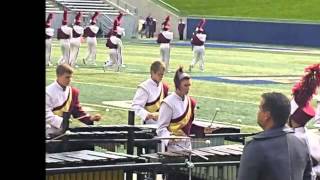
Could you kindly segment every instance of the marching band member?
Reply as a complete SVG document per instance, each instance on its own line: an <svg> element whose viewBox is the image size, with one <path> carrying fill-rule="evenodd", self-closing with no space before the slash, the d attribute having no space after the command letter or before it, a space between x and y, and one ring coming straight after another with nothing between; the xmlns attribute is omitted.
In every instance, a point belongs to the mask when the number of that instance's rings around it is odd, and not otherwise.
<svg viewBox="0 0 320 180"><path fill-rule="evenodd" d="M84 28L80 26L81 20L81 12L78 12L75 18L75 23L73 27L73 36L70 41L70 65L73 67L77 66L76 65L78 55L80 46L81 44L81 37L84 31Z"/></svg>
<svg viewBox="0 0 320 180"><path fill-rule="evenodd" d="M88 48L88 53L86 57L86 58L83 59L83 63L85 64L90 60L93 65L97 65L96 62L96 51L97 41L96 36L99 30L99 28L96 24L96 18L98 17L99 13L100 12L94 12L96 13L92 16L91 21L89 26L85 28L83 37L85 37L87 38Z"/></svg>
<svg viewBox="0 0 320 180"><path fill-rule="evenodd" d="M63 114L65 113L69 113L75 118L76 118L83 123L88 125L92 125L94 121L98 121L102 118L100 114L92 115L86 113L82 108L79 101L79 90L75 88L70 86L71 81L73 73L73 69L67 64L62 64L57 66L56 71L57 79L51 84L46 87L46 137L50 137L61 133L62 128Z"/></svg>
<svg viewBox="0 0 320 180"><path fill-rule="evenodd" d="M119 12L119 14L116 19L117 23L117 34L116 36L120 39L125 36L125 29L119 25L123 24L121 22L122 16L123 18L123 13ZM123 55L122 51L123 53L123 47L124 46L120 47L119 46L118 53L119 60L121 67L125 67L124 62Z"/></svg>
<svg viewBox="0 0 320 180"><path fill-rule="evenodd" d="M118 51L123 47L121 39L117 36L118 32L117 25L117 21L114 21L113 31L112 32L110 38L107 39L107 41L106 45L109 49L109 54L110 58L108 63L105 63L104 68L105 71L105 68L114 66L116 72L120 71L120 67L121 65Z"/></svg>
<svg viewBox="0 0 320 180"><path fill-rule="evenodd" d="M308 148L310 153L313 166L312 170L314 175L320 178L320 136L315 134L311 132L306 128L306 124L309 120L315 116L315 111L311 104L312 96L316 93L316 89L320 86L320 64L314 64L304 69L306 73L298 83L296 83L292 90L293 96L291 103L291 111L289 119L289 126L293 128L296 136L300 139L306 144Z"/></svg>
<svg viewBox="0 0 320 180"><path fill-rule="evenodd" d="M205 19L202 19L199 24L197 28L197 30L195 34L193 34L191 41L191 43L193 47L193 59L189 67L189 73L197 62L199 62L199 67L202 72L204 71L204 61L205 49L204 44L206 40L206 35L204 32L204 31L203 27L205 23Z"/></svg>
<svg viewBox="0 0 320 180"><path fill-rule="evenodd" d="M52 42L52 38L54 34L54 30L55 29L51 28L51 22L53 18L53 14L51 13L49 13L49 14L46 21L46 27L45 31L46 35L46 65L50 66L52 65L51 56Z"/></svg>
<svg viewBox="0 0 320 180"><path fill-rule="evenodd" d="M72 36L72 28L67 26L67 10L64 10L62 25L58 30L57 33L57 39L60 40L62 55L63 56L59 59L58 64L69 63L70 55L70 40Z"/></svg>
<svg viewBox="0 0 320 180"><path fill-rule="evenodd" d="M317 102L317 107L315 117L315 122L314 126L317 128L320 128L320 95L317 95L319 96L315 96L317 97L315 98Z"/></svg>
<svg viewBox="0 0 320 180"><path fill-rule="evenodd" d="M174 92L164 99L160 106L158 122L157 136L165 138L172 135L177 136L189 136L192 123L194 119L194 109L196 105L196 101L188 95L190 89L191 83L191 76L183 71L183 67L180 67L176 70L174 78L175 92ZM163 144L166 148L167 151L179 150L183 150L184 148L191 149L191 143L190 139L170 140L162 140Z"/></svg>
<svg viewBox="0 0 320 180"><path fill-rule="evenodd" d="M151 65L150 69L150 73L151 77L140 84L139 84L135 95L132 104L132 108L135 112L141 119L143 124L157 124L159 113L160 104L168 94L169 86L165 83L161 82L165 71L165 64L161 61L154 61Z"/></svg>
<svg viewBox="0 0 320 180"><path fill-rule="evenodd" d="M157 42L158 43L160 44L160 54L161 60L165 63L166 67L166 72L169 72L169 68L170 54L170 42L173 38L173 32L171 32L169 31L170 27L169 20L170 20L170 16L167 16L165 20L162 24L163 25L162 29L163 31L158 35Z"/></svg>

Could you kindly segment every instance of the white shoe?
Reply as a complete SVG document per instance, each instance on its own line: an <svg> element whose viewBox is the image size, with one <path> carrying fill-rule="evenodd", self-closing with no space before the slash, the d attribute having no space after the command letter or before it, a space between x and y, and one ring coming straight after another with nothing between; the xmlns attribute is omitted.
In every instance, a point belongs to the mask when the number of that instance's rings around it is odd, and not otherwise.
<svg viewBox="0 0 320 180"><path fill-rule="evenodd" d="M51 66L54 65L50 62L48 62L47 66Z"/></svg>
<svg viewBox="0 0 320 180"><path fill-rule="evenodd" d="M94 66L97 66L97 64L95 63L91 64Z"/></svg>
<svg viewBox="0 0 320 180"><path fill-rule="evenodd" d="M121 67L124 68L127 66L124 64L122 64Z"/></svg>

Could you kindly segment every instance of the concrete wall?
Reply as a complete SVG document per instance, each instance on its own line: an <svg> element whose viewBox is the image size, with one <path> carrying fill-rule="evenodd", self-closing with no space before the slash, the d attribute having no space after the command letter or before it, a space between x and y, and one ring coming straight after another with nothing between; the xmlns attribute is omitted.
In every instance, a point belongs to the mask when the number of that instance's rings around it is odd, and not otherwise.
<svg viewBox="0 0 320 180"><path fill-rule="evenodd" d="M222 41L238 42L255 43L265 44L284 45L304 46L315 47L320 47L320 24L303 23L275 22L252 21L246 20L229 20L207 19L205 26L205 29L207 33L207 40ZM191 39L192 33L200 20L201 19L195 18L188 18L187 37Z"/></svg>

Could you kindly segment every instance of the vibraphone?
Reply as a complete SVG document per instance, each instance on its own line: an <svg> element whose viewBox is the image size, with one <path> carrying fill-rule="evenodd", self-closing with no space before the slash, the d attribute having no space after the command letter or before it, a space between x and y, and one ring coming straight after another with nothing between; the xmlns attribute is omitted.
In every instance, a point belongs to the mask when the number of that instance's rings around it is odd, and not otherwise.
<svg viewBox="0 0 320 180"><path fill-rule="evenodd" d="M125 172L123 168L111 168L118 164L124 164L122 163L131 164L145 162L137 156L124 154L107 151L108 152L100 152L85 150L80 150L82 151L77 151L57 153L46 153L46 180L110 180L123 180L125 176ZM99 169L100 168L92 169L92 168L99 165L106 165L106 168ZM65 167L77 167L71 170L66 170ZM109 166L110 168L107 168Z"/></svg>
<svg viewBox="0 0 320 180"><path fill-rule="evenodd" d="M192 179L211 180L236 180L241 157L243 149L243 145L225 145L193 149L191 155L191 159L192 160L188 159L190 152L188 151L162 152L151 154L141 155L149 160L147 162L162 162L162 167L159 171L161 172L161 169L166 169L162 171L164 173L169 173L167 178L171 180L184 179L188 179L189 168L191 168ZM186 165L191 164L195 167L181 167L185 163ZM205 160L197 155L205 156L209 160Z"/></svg>

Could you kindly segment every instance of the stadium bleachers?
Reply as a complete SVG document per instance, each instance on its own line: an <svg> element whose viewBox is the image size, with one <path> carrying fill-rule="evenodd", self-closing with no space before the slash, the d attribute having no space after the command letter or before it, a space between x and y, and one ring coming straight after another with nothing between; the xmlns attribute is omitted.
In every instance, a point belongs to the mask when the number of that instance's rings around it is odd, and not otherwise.
<svg viewBox="0 0 320 180"><path fill-rule="evenodd" d="M109 15L117 15L119 11L114 7L106 2L101 0L56 0L56 2L69 9L72 11L80 11L84 13L85 14L90 13L90 14L96 11L98 11L102 14Z"/></svg>
<svg viewBox="0 0 320 180"><path fill-rule="evenodd" d="M51 13L60 13L64 12L57 6L58 5L53 2L54 1L47 0L45 2L46 8L46 12Z"/></svg>

